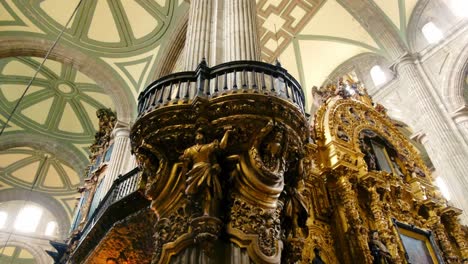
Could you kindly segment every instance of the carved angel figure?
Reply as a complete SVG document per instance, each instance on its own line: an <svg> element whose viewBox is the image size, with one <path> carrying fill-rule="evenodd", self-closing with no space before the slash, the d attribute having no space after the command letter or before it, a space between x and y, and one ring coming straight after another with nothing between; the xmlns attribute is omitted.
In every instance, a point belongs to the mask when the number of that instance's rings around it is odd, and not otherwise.
<svg viewBox="0 0 468 264"><path fill-rule="evenodd" d="M263 170L268 172L271 176L275 177L274 181L281 179L285 170L286 164L286 160L287 140L283 128L275 124L276 123L272 120L263 128L262 128L259 134L255 139L250 155Z"/></svg>
<svg viewBox="0 0 468 264"><path fill-rule="evenodd" d="M196 136L195 138L196 144L186 149L180 158L184 163L184 168L183 172L186 176L186 185L185 192L191 199L196 198L201 204L203 214L204 216L213 215L222 196L221 185L218 176L221 171L221 168L216 159L216 153L221 149L226 148L229 135L232 131L227 129L220 143L217 139L210 143L205 143L205 135L203 129L199 128L196 132Z"/></svg>

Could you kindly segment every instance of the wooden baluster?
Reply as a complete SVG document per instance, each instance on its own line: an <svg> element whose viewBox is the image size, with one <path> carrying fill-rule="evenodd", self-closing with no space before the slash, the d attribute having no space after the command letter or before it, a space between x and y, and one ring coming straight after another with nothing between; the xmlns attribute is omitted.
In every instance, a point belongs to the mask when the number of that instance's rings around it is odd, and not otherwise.
<svg viewBox="0 0 468 264"><path fill-rule="evenodd" d="M180 79L177 85L177 90L176 97L174 97L178 100L177 101L180 99L181 87L181 82Z"/></svg>
<svg viewBox="0 0 468 264"><path fill-rule="evenodd" d="M228 90L228 82L227 77L228 73L226 71L224 74L224 82L223 86L224 84L223 90Z"/></svg>
<svg viewBox="0 0 468 264"><path fill-rule="evenodd" d="M216 73L215 81L215 85L214 92L217 93L218 93L219 89L218 88L218 79L219 75L217 74Z"/></svg>
<svg viewBox="0 0 468 264"><path fill-rule="evenodd" d="M271 81L271 89L269 89L273 92L275 92L276 91L274 85L274 76L272 75L270 75Z"/></svg>
<svg viewBox="0 0 468 264"><path fill-rule="evenodd" d="M256 91L258 90L257 81L257 75L255 70L254 68L252 73L253 79L253 83L252 87L254 91L255 89Z"/></svg>
<svg viewBox="0 0 468 264"><path fill-rule="evenodd" d="M204 95L210 96L211 94L211 83L210 79L205 79L203 90L204 91Z"/></svg>
<svg viewBox="0 0 468 264"><path fill-rule="evenodd" d="M242 87L245 91L247 89L248 85L248 75L246 73L245 68L242 72Z"/></svg>
<svg viewBox="0 0 468 264"><path fill-rule="evenodd" d="M162 86L161 85L160 92L158 103L161 104L163 103L163 97L165 88L166 87Z"/></svg>
<svg viewBox="0 0 468 264"><path fill-rule="evenodd" d="M169 103L171 101L172 97L173 83L171 83L169 87L169 91L166 98L166 103Z"/></svg>
<svg viewBox="0 0 468 264"><path fill-rule="evenodd" d="M233 90L237 90L237 73L235 69L233 73L234 74L233 81Z"/></svg>
<svg viewBox="0 0 468 264"><path fill-rule="evenodd" d="M265 78L265 74L262 70L261 81L262 79L262 88L261 86L262 91L265 91L266 89Z"/></svg>
<svg viewBox="0 0 468 264"><path fill-rule="evenodd" d="M189 97L190 82L191 81L187 80L186 85L186 91L184 97L184 99L188 99Z"/></svg>

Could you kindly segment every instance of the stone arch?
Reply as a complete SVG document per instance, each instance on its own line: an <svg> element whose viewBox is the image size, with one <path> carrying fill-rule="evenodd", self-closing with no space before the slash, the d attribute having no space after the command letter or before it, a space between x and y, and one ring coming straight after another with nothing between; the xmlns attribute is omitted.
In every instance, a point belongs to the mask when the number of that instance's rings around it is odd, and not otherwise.
<svg viewBox="0 0 468 264"><path fill-rule="evenodd" d="M70 65L87 75L97 83L112 99L116 108L117 115L120 120L126 123L133 121L136 115L136 102L128 88L113 72L111 68L104 64L99 62L86 54L74 49L58 43L50 53L49 58ZM54 43L49 40L41 38L25 37L4 37L0 39L0 58L19 56L32 56L45 57L49 49Z"/></svg>
<svg viewBox="0 0 468 264"><path fill-rule="evenodd" d="M396 77L394 73L390 69L391 63L384 57L378 54L368 52L370 53L363 53L355 56L347 60L338 66L329 76L329 80L336 80L351 71L355 69L357 75L360 80L371 93L376 88L370 77L370 69L375 65L381 65L385 73L388 78L387 82L388 82Z"/></svg>
<svg viewBox="0 0 468 264"><path fill-rule="evenodd" d="M46 249L33 244L26 241L22 241L21 238L17 237L11 236L7 244L6 243L5 245L7 238L0 237L0 244L3 246L11 246L23 248L31 253L36 261L36 264L45 264L50 263L51 259L46 253L44 249Z"/></svg>
<svg viewBox="0 0 468 264"><path fill-rule="evenodd" d="M77 155L78 151L71 148L76 148L72 145L68 146L63 144L49 137L36 133L21 132L17 132L13 134L2 135L2 139L0 145L0 151L6 150L11 148L20 147L29 147L46 150L48 152L67 161L72 168L80 175L84 170L89 163L88 159L82 155Z"/></svg>
<svg viewBox="0 0 468 264"><path fill-rule="evenodd" d="M442 74L445 78L442 92L444 100L447 104L449 111L453 112L467 104L468 106L468 102L465 102L464 96L464 85L466 74L468 71L468 46L465 46L459 54L452 55L450 60L445 68L445 70Z"/></svg>
<svg viewBox="0 0 468 264"><path fill-rule="evenodd" d="M408 22L407 36L409 47L411 52L418 52L429 46L421 30L424 25L428 22L434 22L438 28L444 32L446 32L458 21L454 17L447 3L449 1L439 0L419 0L414 9L410 17L409 24Z"/></svg>
<svg viewBox="0 0 468 264"><path fill-rule="evenodd" d="M364 26L373 37L379 39L382 46L385 51L385 55L389 61L394 61L401 57L406 51L406 46L404 41L400 36L392 22L388 20L382 15L382 11L376 5L372 5L366 0L338 0L337 2L348 10L359 23Z"/></svg>
<svg viewBox="0 0 468 264"><path fill-rule="evenodd" d="M64 239L67 237L70 226L70 220L68 215L64 208L57 200L53 198L48 195L37 192L16 188L13 188L0 191L0 202L5 202L17 200L23 200L27 197L29 197L29 200L38 204L45 208L56 217L57 222L59 229L59 238Z"/></svg>

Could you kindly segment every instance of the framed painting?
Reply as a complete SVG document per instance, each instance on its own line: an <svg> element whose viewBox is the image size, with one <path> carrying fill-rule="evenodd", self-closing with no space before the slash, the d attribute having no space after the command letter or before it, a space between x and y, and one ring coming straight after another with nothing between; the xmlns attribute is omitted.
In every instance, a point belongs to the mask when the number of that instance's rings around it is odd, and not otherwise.
<svg viewBox="0 0 468 264"><path fill-rule="evenodd" d="M394 219L393 221L397 229L403 246L406 253L405 256L409 264L443 264L444 262L436 243L434 239L431 231L424 230L411 225L406 224L398 221Z"/></svg>

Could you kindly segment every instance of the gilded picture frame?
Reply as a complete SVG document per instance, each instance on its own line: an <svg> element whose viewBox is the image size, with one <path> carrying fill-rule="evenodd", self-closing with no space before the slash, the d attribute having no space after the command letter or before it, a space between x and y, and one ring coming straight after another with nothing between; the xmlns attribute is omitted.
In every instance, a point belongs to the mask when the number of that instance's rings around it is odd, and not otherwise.
<svg viewBox="0 0 468 264"><path fill-rule="evenodd" d="M412 264L441 264L445 263L443 260L442 256L430 230L426 230L404 223L400 222L396 219L392 219L397 230L403 247L405 252L405 256L407 263Z"/></svg>

